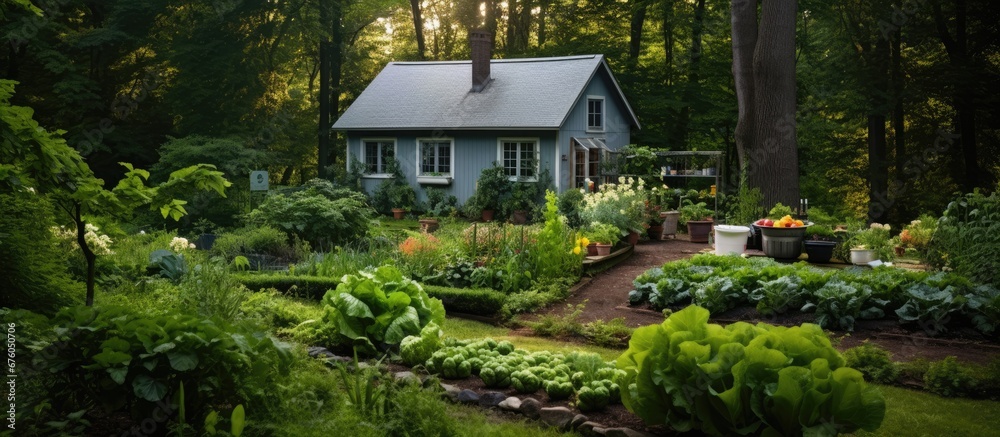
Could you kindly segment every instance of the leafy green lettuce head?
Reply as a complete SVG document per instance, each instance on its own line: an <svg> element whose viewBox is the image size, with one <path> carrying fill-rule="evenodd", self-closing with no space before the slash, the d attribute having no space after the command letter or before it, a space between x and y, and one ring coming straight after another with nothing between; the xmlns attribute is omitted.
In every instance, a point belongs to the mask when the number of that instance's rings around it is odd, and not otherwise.
<svg viewBox="0 0 1000 437"><path fill-rule="evenodd" d="M885 410L884 399L878 390L867 385L858 371L845 367L845 362L818 325L810 324L794 327L777 327L761 323L756 325L740 322L724 326L708 323L709 311L697 306L690 306L670 316L662 324L639 328L633 334L629 349L617 359L617 367L625 372L618 380L624 405L648 424L668 424L680 431L696 429L712 435L756 434L773 435L834 435L859 429L874 430L880 426Z"/></svg>

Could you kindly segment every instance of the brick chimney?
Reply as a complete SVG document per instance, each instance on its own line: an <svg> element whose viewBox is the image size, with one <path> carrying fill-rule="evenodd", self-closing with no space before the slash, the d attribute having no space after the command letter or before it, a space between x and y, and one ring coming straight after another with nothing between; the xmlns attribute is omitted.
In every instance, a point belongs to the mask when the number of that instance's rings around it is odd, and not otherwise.
<svg viewBox="0 0 1000 437"><path fill-rule="evenodd" d="M493 41L491 33L484 29L469 29L469 41L471 54L472 68L472 92L481 92L488 85L491 80L490 64Z"/></svg>

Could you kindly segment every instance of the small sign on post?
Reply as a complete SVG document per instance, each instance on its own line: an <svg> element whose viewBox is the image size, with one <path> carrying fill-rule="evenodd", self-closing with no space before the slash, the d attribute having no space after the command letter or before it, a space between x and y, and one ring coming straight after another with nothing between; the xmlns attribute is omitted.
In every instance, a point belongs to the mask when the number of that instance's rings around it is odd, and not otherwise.
<svg viewBox="0 0 1000 437"><path fill-rule="evenodd" d="M269 188L268 171L252 171L250 174L250 191L267 191Z"/></svg>

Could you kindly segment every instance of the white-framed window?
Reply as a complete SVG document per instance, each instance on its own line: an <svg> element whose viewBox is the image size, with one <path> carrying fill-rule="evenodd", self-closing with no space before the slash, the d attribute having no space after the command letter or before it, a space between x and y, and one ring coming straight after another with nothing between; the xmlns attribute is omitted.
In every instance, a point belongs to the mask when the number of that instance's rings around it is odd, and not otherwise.
<svg viewBox="0 0 1000 437"><path fill-rule="evenodd" d="M370 175L385 175L389 173L388 169L388 165L390 158L395 158L395 146L396 140L392 138L376 138L372 139L362 139L361 161L365 164L365 174Z"/></svg>
<svg viewBox="0 0 1000 437"><path fill-rule="evenodd" d="M605 112L604 97L598 96L588 96L587 101L587 131L604 131L605 125Z"/></svg>
<svg viewBox="0 0 1000 437"><path fill-rule="evenodd" d="M499 143L498 159L501 165L504 169L505 173L510 179L515 180L520 179L533 181L536 180L538 172L539 150L539 140L536 138L500 138Z"/></svg>
<svg viewBox="0 0 1000 437"><path fill-rule="evenodd" d="M454 159L453 139L418 139L417 159L419 163L419 170L418 175L430 176L451 176L453 171Z"/></svg>

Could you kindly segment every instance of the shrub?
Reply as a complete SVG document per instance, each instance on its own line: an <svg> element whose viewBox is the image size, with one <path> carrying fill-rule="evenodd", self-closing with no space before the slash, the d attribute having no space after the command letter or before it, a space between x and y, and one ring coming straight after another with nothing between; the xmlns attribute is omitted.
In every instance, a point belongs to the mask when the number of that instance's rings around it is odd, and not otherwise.
<svg viewBox="0 0 1000 437"><path fill-rule="evenodd" d="M34 364L50 375L44 380L55 417L62 417L65 413L98 406L108 413L119 412L131 414L136 423L154 414L159 405L174 400L180 387L184 385L186 410L202 416L216 406L245 403L251 411L267 403L266 399L277 386L276 381L291 362L291 353L287 346L268 337L246 332L216 320L181 314L150 315L133 313L130 309L113 307L99 310L88 307L71 307L60 312L52 322L58 341L35 346ZM202 417L188 417L194 423L202 423Z"/></svg>
<svg viewBox="0 0 1000 437"><path fill-rule="evenodd" d="M997 284L1000 272L1000 195L996 191L988 197L977 191L960 197L949 204L939 220L928 248L927 261L936 268L948 268L977 282L988 284Z"/></svg>
<svg viewBox="0 0 1000 437"><path fill-rule="evenodd" d="M580 228L584 224L580 215L580 208L583 202L584 195L580 190L570 189L559 194L558 209L559 213L567 218L567 225L572 228Z"/></svg>
<svg viewBox="0 0 1000 437"><path fill-rule="evenodd" d="M892 360L889 352L875 345L865 343L861 345L850 349L844 352L844 356L847 366L856 369L862 373L866 380L881 384L894 384L898 379L900 374L900 370Z"/></svg>
<svg viewBox="0 0 1000 437"><path fill-rule="evenodd" d="M976 387L976 381L974 376L970 374L969 370L959 365L955 356L950 356L938 362L931 363L923 377L924 386L928 391L942 396L949 397L967 396L975 391Z"/></svg>
<svg viewBox="0 0 1000 437"><path fill-rule="evenodd" d="M249 294L248 290L219 263L197 264L179 285L181 303L184 308L203 317L216 317L229 322L235 322L242 315L241 306Z"/></svg>
<svg viewBox="0 0 1000 437"><path fill-rule="evenodd" d="M215 255L221 256L230 261L237 256L244 256L250 254L263 254L290 259L294 253L288 243L288 238L285 233L271 226L264 225L238 229L219 235L212 247L211 252Z"/></svg>
<svg viewBox="0 0 1000 437"><path fill-rule="evenodd" d="M637 180L631 178L619 177L618 184L610 183L601 185L598 192L585 194L581 213L581 218L584 223L602 222L611 224L626 233L630 231L639 232L643 231L647 220L645 216L645 199L644 188L645 182L641 178Z"/></svg>
<svg viewBox="0 0 1000 437"><path fill-rule="evenodd" d="M335 188L328 180L314 179L306 183L303 189L287 194L272 194L256 209L250 213L249 218L252 223L269 225L301 238L318 247L347 243L366 235L373 212L366 202L364 195L346 188Z"/></svg>
<svg viewBox="0 0 1000 437"><path fill-rule="evenodd" d="M634 330L626 325L624 317L619 317L607 322L601 320L597 320L583 325L583 335L587 338L588 342L599 346L613 348L625 347Z"/></svg>
<svg viewBox="0 0 1000 437"><path fill-rule="evenodd" d="M549 190L545 195L546 203L544 215L545 221L543 229L538 233L536 241L533 247L535 256L535 278L540 279L544 278L579 277L582 266L582 257L580 253L573 254L573 247L578 244L574 234L567 229L557 211L557 196Z"/></svg>
<svg viewBox="0 0 1000 437"><path fill-rule="evenodd" d="M3 291L4 306L24 309L47 314L54 314L60 307L71 304L78 300L83 289L82 285L72 280L67 270L67 255L57 247L57 243L50 229L54 226L52 207L45 197L26 192L0 194L0 287ZM82 261L82 255L75 253L79 257Z"/></svg>
<svg viewBox="0 0 1000 437"><path fill-rule="evenodd" d="M447 312L454 312L491 317L496 315L502 310L508 296L491 289L477 288L454 288L431 285L423 285L423 289L429 296L441 300Z"/></svg>
<svg viewBox="0 0 1000 437"><path fill-rule="evenodd" d="M618 380L624 405L648 424L667 424L681 432L695 429L711 435L757 434L772 435L802 435L807 432L822 435L834 435L859 429L874 430L880 426L885 413L885 400L876 388L867 386L860 371L846 367L843 358L833 347L820 327L811 323L789 328L738 322L724 327L708 323L709 311L696 306L690 306L673 314L661 324L638 328L633 334L629 348L617 361L618 368L627 372Z"/></svg>

